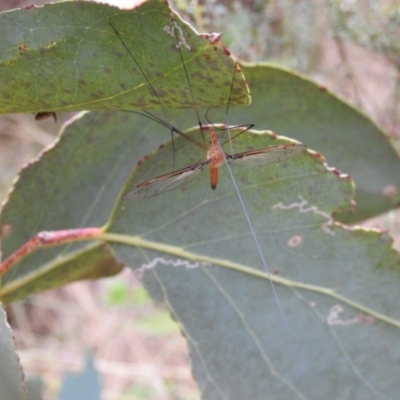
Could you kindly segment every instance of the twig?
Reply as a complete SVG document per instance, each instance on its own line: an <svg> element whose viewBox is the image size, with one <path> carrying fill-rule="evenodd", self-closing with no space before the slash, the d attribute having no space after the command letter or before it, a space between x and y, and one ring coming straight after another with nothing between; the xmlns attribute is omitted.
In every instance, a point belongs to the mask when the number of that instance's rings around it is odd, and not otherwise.
<svg viewBox="0 0 400 400"><path fill-rule="evenodd" d="M54 231L42 231L38 233L3 261L0 265L0 276L9 270L18 262L38 249L45 247L50 247L66 243L94 239L103 233L103 228L79 228L77 229L73 229Z"/></svg>

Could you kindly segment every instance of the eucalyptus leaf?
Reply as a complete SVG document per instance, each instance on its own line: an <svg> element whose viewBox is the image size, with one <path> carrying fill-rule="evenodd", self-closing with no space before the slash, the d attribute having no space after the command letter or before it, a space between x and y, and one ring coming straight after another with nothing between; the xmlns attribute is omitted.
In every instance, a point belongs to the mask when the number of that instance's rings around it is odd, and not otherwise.
<svg viewBox="0 0 400 400"><path fill-rule="evenodd" d="M0 397L3 399L26 400L27 396L27 393L24 381L24 377L19 360L19 358L15 351L15 345L9 324L8 324L5 312L3 308L0 308L0 386L1 390Z"/></svg>
<svg viewBox="0 0 400 400"><path fill-rule="evenodd" d="M166 127L135 113L88 113L68 123L58 141L27 167L23 169L0 215L3 259L11 255L39 231L102 227L98 240L41 249L24 258L1 278L0 297L7 302L78 279L102 277L116 273L125 265L133 269L154 299L167 305L188 341L194 374L205 399L378 399L397 398L400 369L398 290L400 259L387 235L363 229L353 229L337 223L332 216L353 210L354 186L352 179L325 165L322 157L311 150L284 162L251 168L231 166L255 235L251 230L226 166L222 165L216 190L211 190L207 166L191 182L161 196L130 200L122 194L139 183L195 163L205 158L205 151L180 136L169 142L171 123L183 130L196 124L205 112L166 110L166 108L226 106L234 76L233 104L248 104L247 88L240 73L233 75L235 63L215 36L198 37L175 17L181 31L170 21L170 10L164 2L150 1L129 12L94 3L66 2L0 14L2 44L0 71L2 96L1 112L61 110L163 108L159 115L167 120ZM319 86L292 73L269 66L243 66L256 94L248 114L231 108L227 121L249 122L304 141L310 147L327 154L327 163L353 175L361 190L359 219L397 205L397 158L380 131L366 117ZM235 153L292 142L267 131L247 131L225 146L226 151ZM224 111L211 110L207 117L216 123L224 120ZM178 52L172 28L184 39ZM200 140L204 140L197 129L186 133ZM229 131L217 131L223 143ZM394 197L388 198L386 188L393 187ZM180 55L185 58L186 75Z"/></svg>
<svg viewBox="0 0 400 400"><path fill-rule="evenodd" d="M83 117L73 120L65 129L58 142L44 152L39 159L24 169L0 215L0 226L10 227L10 234L2 238L2 255L4 260L38 232L96 226L100 227L107 222L117 196L136 162L155 147L163 140L159 125L152 121L134 114L122 113L87 113ZM106 246L99 242L81 242L37 251L19 263L2 277L0 295L4 302L14 301L36 292L56 287L78 279L93 278L115 274L121 270L121 265L115 261ZM142 124L142 133L132 135L132 128L139 120ZM157 126L159 130L152 130ZM163 133L168 136L168 131Z"/></svg>
<svg viewBox="0 0 400 400"><path fill-rule="evenodd" d="M356 185L356 209L336 216L339 221L350 223L364 220L398 207L400 203L400 163L399 156L383 131L364 114L330 92L326 88L307 78L278 66L266 63L252 64L243 63L241 66L250 86L253 103L247 108L235 109L229 114L229 123L254 123L257 129L268 129L283 135L295 138L324 155L329 166L333 167L351 176Z"/></svg>
<svg viewBox="0 0 400 400"><path fill-rule="evenodd" d="M0 113L89 110L125 110L157 108L167 108L193 108L195 101L198 106L219 106L228 102L235 62L215 35L199 35L173 13L166 2L158 0L150 0L131 10L123 10L104 4L75 1L60 2L39 7L32 6L0 14ZM248 89L240 72L235 75L230 103L236 105L249 103ZM186 69L191 78L192 92L188 86L181 58L185 60Z"/></svg>
<svg viewBox="0 0 400 400"><path fill-rule="evenodd" d="M221 168L220 181L215 192L209 188L209 174L205 170L191 182L180 188L152 198L131 200L121 198L114 211L105 239L110 241L116 257L136 272L153 298L167 305L188 341L194 375L205 399L314 399L329 398L352 399L395 399L398 392L398 378L400 371L400 346L397 339L400 326L399 300L400 256L391 247L392 241L389 236L364 229L350 229L334 222L331 214L351 208L352 182L334 171L326 169L320 157L311 153L297 156L287 161L263 167L232 169L262 252L274 283L273 289L226 168ZM169 149L167 145L140 164L125 189L167 170ZM264 134L247 132L233 141L234 151L241 151L282 143L280 139ZM176 153L183 156L182 164L189 164L197 158L189 151L194 145L178 138L175 142Z"/></svg>

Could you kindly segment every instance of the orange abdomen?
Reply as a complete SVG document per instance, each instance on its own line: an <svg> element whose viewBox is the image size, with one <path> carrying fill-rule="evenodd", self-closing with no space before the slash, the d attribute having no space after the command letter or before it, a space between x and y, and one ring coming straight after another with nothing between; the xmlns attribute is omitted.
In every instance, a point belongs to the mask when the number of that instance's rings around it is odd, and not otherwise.
<svg viewBox="0 0 400 400"><path fill-rule="evenodd" d="M214 167L210 165L210 179L211 187L213 190L216 189L218 181L218 167Z"/></svg>

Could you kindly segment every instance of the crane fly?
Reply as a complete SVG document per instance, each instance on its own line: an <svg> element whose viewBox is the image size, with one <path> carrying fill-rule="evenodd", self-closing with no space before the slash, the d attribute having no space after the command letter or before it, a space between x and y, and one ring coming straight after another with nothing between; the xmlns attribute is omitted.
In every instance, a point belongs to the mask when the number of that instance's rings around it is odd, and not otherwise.
<svg viewBox="0 0 400 400"><path fill-rule="evenodd" d="M143 198L148 198L159 195L166 192L174 190L191 182L206 165L209 165L210 177L210 185L212 190L216 189L218 182L218 168L223 164L225 160L231 164L249 167L266 165L286 160L305 151L308 147L299 143L291 143L231 154L225 152L222 148L215 131L212 126L202 126L203 131L208 129L210 137L210 146L195 141L196 144L207 151L205 160L175 171L167 173L140 183L130 190L125 193L124 197L128 199ZM236 134L232 139L238 136Z"/></svg>
<svg viewBox="0 0 400 400"><path fill-rule="evenodd" d="M206 155L205 159L192 165L159 176L140 183L124 194L125 199L148 198L159 195L166 192L174 190L191 182L206 165L209 165L210 177L210 183L212 190L216 189L218 182L218 168L223 164L225 160L234 164L241 164L245 166L265 165L285 160L306 150L306 146L298 143L293 143L269 147L243 152L233 154L229 154L223 150L221 145L213 126L206 127L201 124L198 111L196 106L196 112L204 143L204 130L208 129L210 137L210 144L209 146L196 140L159 118L145 111L136 113L145 116L169 128L172 134L174 131L192 142L206 151ZM171 22L172 26L168 28L167 32L175 36L176 44L194 104L196 103L182 53L180 48L182 43L187 43L182 36L182 31L172 17ZM113 24L109 23L110 26L118 37L121 43L139 69L161 105L161 101L155 89L132 53ZM233 88L233 84L236 72L241 72L240 67L235 62L228 103L228 110ZM255 125L249 125L248 127L232 137L232 139Z"/></svg>

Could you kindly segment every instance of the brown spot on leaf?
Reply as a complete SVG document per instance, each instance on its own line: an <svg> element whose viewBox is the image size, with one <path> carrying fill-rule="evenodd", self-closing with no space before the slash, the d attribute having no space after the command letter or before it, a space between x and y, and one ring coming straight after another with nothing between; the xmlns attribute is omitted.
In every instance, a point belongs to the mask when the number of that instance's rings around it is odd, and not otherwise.
<svg viewBox="0 0 400 400"><path fill-rule="evenodd" d="M223 54L227 55L225 56L230 56L231 54L229 50L225 47L223 45Z"/></svg>
<svg viewBox="0 0 400 400"><path fill-rule="evenodd" d="M85 6L83 2L76 2L75 4L77 9L80 11L84 11L85 10Z"/></svg>
<svg viewBox="0 0 400 400"><path fill-rule="evenodd" d="M288 239L287 244L290 247L296 247L300 246L303 240L302 236L298 235L295 235Z"/></svg>
<svg viewBox="0 0 400 400"><path fill-rule="evenodd" d="M122 58L126 55L122 52L117 50L113 50L112 52L112 56L116 58Z"/></svg>
<svg viewBox="0 0 400 400"><path fill-rule="evenodd" d="M204 34L198 35L201 37L207 40L212 45L219 42L222 35L222 33L212 33L210 34Z"/></svg>
<svg viewBox="0 0 400 400"><path fill-rule="evenodd" d="M165 90L159 89L157 92L159 98L161 98L166 97L168 93Z"/></svg>
<svg viewBox="0 0 400 400"><path fill-rule="evenodd" d="M386 185L383 189L383 195L390 198L396 196L398 193L398 189L396 186L392 185Z"/></svg>
<svg viewBox="0 0 400 400"><path fill-rule="evenodd" d="M271 138L276 139L278 138L278 135L275 133L271 131L269 131L269 133L271 137Z"/></svg>
<svg viewBox="0 0 400 400"><path fill-rule="evenodd" d="M22 44L18 46L19 51L20 49L19 54L22 55L23 55L24 52L28 50L28 46L24 44Z"/></svg>
<svg viewBox="0 0 400 400"><path fill-rule="evenodd" d="M9 236L11 233L12 229L12 225L10 224L5 224L1 226L0 231L0 237L4 238Z"/></svg>
<svg viewBox="0 0 400 400"><path fill-rule="evenodd" d="M313 153L315 154L313 154L315 158L317 158L321 160L324 160L325 159L323 155L321 153L315 152Z"/></svg>
<svg viewBox="0 0 400 400"><path fill-rule="evenodd" d="M105 95L104 91L100 90L97 91L93 93L92 94L92 98L96 99L103 98Z"/></svg>

